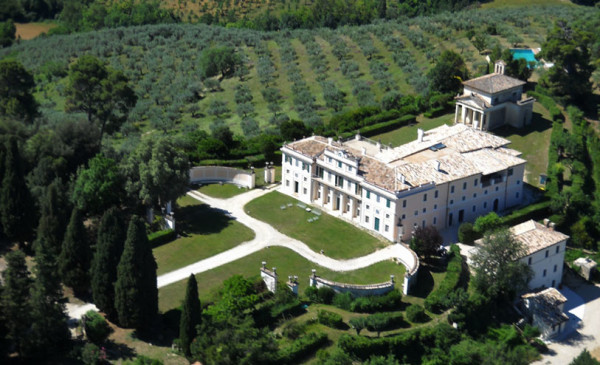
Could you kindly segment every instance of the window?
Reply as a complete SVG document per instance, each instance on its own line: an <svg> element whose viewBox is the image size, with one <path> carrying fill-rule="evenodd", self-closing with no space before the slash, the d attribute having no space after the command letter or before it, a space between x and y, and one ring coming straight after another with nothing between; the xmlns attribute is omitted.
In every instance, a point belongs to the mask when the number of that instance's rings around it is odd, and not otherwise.
<svg viewBox="0 0 600 365"><path fill-rule="evenodd" d="M370 191L367 190L366 193L366 198L369 199L370 199Z"/></svg>
<svg viewBox="0 0 600 365"><path fill-rule="evenodd" d="M286 169L286 174L289 174L290 172L290 170L288 169Z"/></svg>
<svg viewBox="0 0 600 365"><path fill-rule="evenodd" d="M513 168L510 168L507 170L507 174L508 176L512 176L513 174Z"/></svg>
<svg viewBox="0 0 600 365"><path fill-rule="evenodd" d="M532 263L532 259L530 256L528 259L528 265L531 265Z"/></svg>
<svg viewBox="0 0 600 365"><path fill-rule="evenodd" d="M499 187L497 187L499 186L495 187L495 190L496 192L499 191Z"/></svg>
<svg viewBox="0 0 600 365"><path fill-rule="evenodd" d="M386 214L385 217L387 219L389 219L390 215L389 217L389 214Z"/></svg>
<svg viewBox="0 0 600 365"><path fill-rule="evenodd" d="M559 253L560 247L561 246L557 246L556 249L556 253Z"/></svg>
<svg viewBox="0 0 600 365"><path fill-rule="evenodd" d="M348 164L348 171L352 172L353 169L351 165L350 167Z"/></svg>
<svg viewBox="0 0 600 365"><path fill-rule="evenodd" d="M378 195L376 195L376 202L379 203L380 201L380 196Z"/></svg>
<svg viewBox="0 0 600 365"><path fill-rule="evenodd" d="M304 181L306 182L307 181L307 177L304 177Z"/></svg>
<svg viewBox="0 0 600 365"><path fill-rule="evenodd" d="M454 201L452 200L451 199L449 204L452 205L453 205Z"/></svg>
<svg viewBox="0 0 600 365"><path fill-rule="evenodd" d="M437 210L437 204L434 204L434 210Z"/></svg>
<svg viewBox="0 0 600 365"><path fill-rule="evenodd" d="M328 163L332 163L332 158L330 157L328 157L327 160Z"/></svg>
<svg viewBox="0 0 600 365"><path fill-rule="evenodd" d="M518 186L520 184L520 180L517 180L516 183Z"/></svg>
<svg viewBox="0 0 600 365"><path fill-rule="evenodd" d="M462 196L462 201L465 201L466 200L466 196Z"/></svg>
<svg viewBox="0 0 600 365"><path fill-rule="evenodd" d="M436 225L437 223L437 217L434 217L433 220L433 225Z"/></svg>
<svg viewBox="0 0 600 365"><path fill-rule="evenodd" d="M384 229L386 233L387 232L389 231L389 225L385 225Z"/></svg>
<svg viewBox="0 0 600 365"><path fill-rule="evenodd" d="M368 223L369 223L369 216L366 216L365 218L365 222Z"/></svg>
<svg viewBox="0 0 600 365"><path fill-rule="evenodd" d="M295 162L295 166L298 167L299 165L299 160L296 159Z"/></svg>
<svg viewBox="0 0 600 365"><path fill-rule="evenodd" d="M338 161L338 167L341 168L342 168L342 162L340 161Z"/></svg>
<svg viewBox="0 0 600 365"><path fill-rule="evenodd" d="M467 184L465 181L463 184L463 190L466 190L467 188Z"/></svg>
<svg viewBox="0 0 600 365"><path fill-rule="evenodd" d="M404 214L402 214L401 218L403 221L406 217L406 215Z"/></svg>
<svg viewBox="0 0 600 365"><path fill-rule="evenodd" d="M321 196L321 190L318 190L317 194L317 198L320 199L321 199L322 194Z"/></svg>
<svg viewBox="0 0 600 365"><path fill-rule="evenodd" d="M546 250L545 253L545 254L546 259L549 255L549 250Z"/></svg>
<svg viewBox="0 0 600 365"><path fill-rule="evenodd" d="M488 189L484 190L484 195L488 195L488 190L486 190Z"/></svg>
<svg viewBox="0 0 600 365"><path fill-rule="evenodd" d="M424 209L422 211L424 215L426 212L426 208L422 208Z"/></svg>
<svg viewBox="0 0 600 365"><path fill-rule="evenodd" d="M418 210L415 210L414 213L415 216L418 216Z"/></svg>
<svg viewBox="0 0 600 365"><path fill-rule="evenodd" d="M483 204L483 208L486 209L487 207L487 202L484 202Z"/></svg>
<svg viewBox="0 0 600 365"><path fill-rule="evenodd" d="M453 193L454 193L454 186L451 186L450 192Z"/></svg>
<svg viewBox="0 0 600 365"><path fill-rule="evenodd" d="M436 198L437 200L439 193L439 192L437 189L434 194L434 198Z"/></svg>
<svg viewBox="0 0 600 365"><path fill-rule="evenodd" d="M546 277L547 273L547 271L545 268L543 271L543 277Z"/></svg>
<svg viewBox="0 0 600 365"><path fill-rule="evenodd" d="M554 265L553 272L557 272L557 265Z"/></svg>
<svg viewBox="0 0 600 365"><path fill-rule="evenodd" d="M366 210L369 210L370 209L370 205L367 204L366 206Z"/></svg>
<svg viewBox="0 0 600 365"><path fill-rule="evenodd" d="M475 192L473 195L474 200L476 197L477 199L477 195Z"/></svg>
<svg viewBox="0 0 600 365"><path fill-rule="evenodd" d="M474 204L472 207L472 212L475 212L476 211L476 207Z"/></svg>
<svg viewBox="0 0 600 365"><path fill-rule="evenodd" d="M286 180L286 187L289 187L290 185L290 181L288 180Z"/></svg>
<svg viewBox="0 0 600 365"><path fill-rule="evenodd" d="M475 188L478 184L478 179L475 179L474 182L474 183Z"/></svg>
<svg viewBox="0 0 600 365"><path fill-rule="evenodd" d="M427 194L424 194L423 197L423 201L426 202L427 200Z"/></svg>
<svg viewBox="0 0 600 365"><path fill-rule="evenodd" d="M380 213L379 209L375 209L375 212L378 216Z"/></svg>
<svg viewBox="0 0 600 365"><path fill-rule="evenodd" d="M515 194L516 198L519 198L520 194L519 192L516 192L516 196Z"/></svg>
<svg viewBox="0 0 600 365"><path fill-rule="evenodd" d="M403 201L402 207L405 208L406 208L407 204L407 202L408 201L404 200Z"/></svg>
<svg viewBox="0 0 600 365"><path fill-rule="evenodd" d="M303 194L306 195L307 193L307 189L305 188L303 188Z"/></svg>
<svg viewBox="0 0 600 365"><path fill-rule="evenodd" d="M390 208L391 204L391 202L388 198L386 201L386 207L389 208Z"/></svg>
<svg viewBox="0 0 600 365"><path fill-rule="evenodd" d="M423 220L422 223L422 228L425 228L426 224L426 220Z"/></svg>

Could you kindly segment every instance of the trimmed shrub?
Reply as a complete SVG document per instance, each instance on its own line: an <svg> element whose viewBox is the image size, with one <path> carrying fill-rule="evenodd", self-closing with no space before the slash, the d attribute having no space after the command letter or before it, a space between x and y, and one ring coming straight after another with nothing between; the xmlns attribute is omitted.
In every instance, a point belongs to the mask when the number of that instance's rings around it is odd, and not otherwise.
<svg viewBox="0 0 600 365"><path fill-rule="evenodd" d="M456 245L452 245L450 251L451 256L447 266L447 271L445 276L438 289L429 294L425 301L425 308L432 312L439 312L448 307L447 299L452 292L458 287L462 275L463 265L463 259L460 253L460 248Z"/></svg>
<svg viewBox="0 0 600 365"><path fill-rule="evenodd" d="M327 304L331 304L332 301L335 295L335 291L333 289L324 286L317 289L317 301L320 303Z"/></svg>
<svg viewBox="0 0 600 365"><path fill-rule="evenodd" d="M342 317L339 314L324 310L320 310L319 309L317 318L319 322L320 323L326 326L334 328L342 328L344 324Z"/></svg>
<svg viewBox="0 0 600 365"><path fill-rule="evenodd" d="M377 332L379 337L380 332L384 331L391 330L404 326L406 323L401 313L376 313L365 318L366 327L369 331L373 332Z"/></svg>
<svg viewBox="0 0 600 365"><path fill-rule="evenodd" d="M276 363L282 363L286 364L291 363L295 363L308 356L327 343L328 339L327 335L324 333L317 333L311 332L304 336L303 336L296 340L290 345L278 351Z"/></svg>
<svg viewBox="0 0 600 365"><path fill-rule="evenodd" d="M474 229L472 224L468 222L464 222L459 226L458 233L458 238L461 243L469 245L473 245L474 241L479 238L481 237Z"/></svg>
<svg viewBox="0 0 600 365"><path fill-rule="evenodd" d="M415 304L411 304L413 305L408 306L406 310L406 316L408 320L414 323L419 323L426 322L431 319L430 318L425 312L423 307L419 305Z"/></svg>
<svg viewBox="0 0 600 365"><path fill-rule="evenodd" d="M101 344L106 341L112 330L103 316L96 312L91 310L86 312L83 319L83 323L84 329L87 339L95 344Z"/></svg>
<svg viewBox="0 0 600 365"><path fill-rule="evenodd" d="M550 204L551 206L551 200L547 198L537 203L529 205L521 209L513 211L513 212L501 218L502 224L509 227L527 221L531 219L538 220L548 217L551 213Z"/></svg>
<svg viewBox="0 0 600 365"><path fill-rule="evenodd" d="M560 110L557 106L557 104L551 97L547 96L535 91L527 91L527 95L536 98L539 103L541 104L549 111L552 121L562 122L564 121L564 117Z"/></svg>
<svg viewBox="0 0 600 365"><path fill-rule="evenodd" d="M152 248L157 247L172 241L176 238L176 232L172 229L168 229L155 232L148 235L148 240Z"/></svg>
<svg viewBox="0 0 600 365"><path fill-rule="evenodd" d="M492 231L498 228L503 224L499 216L495 212L491 212L486 215L478 217L475 222L473 227L475 231L482 235L487 232Z"/></svg>
<svg viewBox="0 0 600 365"><path fill-rule="evenodd" d="M372 313L382 311L391 311L398 310L401 305L402 294L398 290L393 290L382 296L375 296L359 297L353 301L350 310L354 312L365 313Z"/></svg>
<svg viewBox="0 0 600 365"><path fill-rule="evenodd" d="M346 293L337 293L334 297L332 304L337 307L346 310L350 310L352 304L353 298L352 294L348 292Z"/></svg>

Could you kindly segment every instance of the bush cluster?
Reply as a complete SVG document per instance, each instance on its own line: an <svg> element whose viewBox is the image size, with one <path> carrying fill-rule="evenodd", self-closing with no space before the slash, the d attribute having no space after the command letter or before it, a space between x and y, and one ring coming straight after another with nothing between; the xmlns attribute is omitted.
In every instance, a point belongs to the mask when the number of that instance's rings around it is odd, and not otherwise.
<svg viewBox="0 0 600 365"><path fill-rule="evenodd" d="M425 312L423 307L419 305L415 304L411 304L413 305L408 306L406 310L406 316L408 320L414 323L420 323L428 321L430 318Z"/></svg>
<svg viewBox="0 0 600 365"><path fill-rule="evenodd" d="M438 312L448 307L448 298L453 291L458 287L463 269L463 259L460 253L460 248L456 245L452 245L450 251L450 258L447 267L447 271L443 281L440 284L439 288L431 293L429 295L425 300L425 308L432 312Z"/></svg>
<svg viewBox="0 0 600 365"><path fill-rule="evenodd" d="M277 356L278 360L273 363L280 363L284 364L295 363L312 353L327 343L328 339L327 335L324 333L317 333L311 332L297 339L290 345L278 351Z"/></svg>
<svg viewBox="0 0 600 365"><path fill-rule="evenodd" d="M319 309L317 318L319 322L320 323L326 326L333 328L342 328L344 324L342 317L339 314L325 310L320 310Z"/></svg>
<svg viewBox="0 0 600 365"><path fill-rule="evenodd" d="M148 236L148 241L152 248L157 247L172 241L176 238L176 232L172 229L168 229L150 233Z"/></svg>
<svg viewBox="0 0 600 365"><path fill-rule="evenodd" d="M562 113L558 107L556 102L552 98L548 96L535 91L528 91L528 96L534 97L541 104L549 111L550 115L552 121L562 122L564 121L564 117Z"/></svg>

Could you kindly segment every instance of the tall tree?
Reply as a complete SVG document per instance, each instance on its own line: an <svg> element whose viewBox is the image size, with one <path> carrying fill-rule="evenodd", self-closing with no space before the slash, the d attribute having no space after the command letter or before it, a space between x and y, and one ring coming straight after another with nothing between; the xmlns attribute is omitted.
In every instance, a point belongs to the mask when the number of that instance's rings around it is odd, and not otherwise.
<svg viewBox="0 0 600 365"><path fill-rule="evenodd" d="M4 234L11 240L23 243L30 238L33 230L33 225L35 220L34 203L25 181L23 168L24 162L20 157L19 148L15 137L11 137L7 142L3 170L3 176L0 188L0 218Z"/></svg>
<svg viewBox="0 0 600 365"><path fill-rule="evenodd" d="M117 164L113 159L105 157L100 153L88 161L88 167L78 171L72 196L72 201L79 209L92 214L99 214L105 211L110 207L119 203L123 195L123 182Z"/></svg>
<svg viewBox="0 0 600 365"><path fill-rule="evenodd" d="M240 57L236 53L234 48L226 46L221 46L217 47L212 47L203 51L200 58L200 66L205 77L217 76L220 73L223 78L234 74L241 61Z"/></svg>
<svg viewBox="0 0 600 365"><path fill-rule="evenodd" d="M387 14L387 4L386 0L378 0L377 3L377 9L378 17L383 19L386 18Z"/></svg>
<svg viewBox="0 0 600 365"><path fill-rule="evenodd" d="M472 258L475 275L473 281L475 287L478 292L490 298L504 300L511 300L514 295L527 288L527 283L532 278L532 273L530 267L518 259L525 256L526 252L525 246L514 238L508 229L501 229L485 235L482 244Z"/></svg>
<svg viewBox="0 0 600 365"><path fill-rule="evenodd" d="M79 208L73 208L69 223L67 227L62 246L62 250L58 259L58 266L60 274L65 285L71 287L76 295L80 295L86 293L89 288L89 275L91 252L85 227L83 223L83 217Z"/></svg>
<svg viewBox="0 0 600 365"><path fill-rule="evenodd" d="M100 131L100 143L105 132L111 133L117 130L126 119L129 111L137 103L137 96L128 84L128 79L122 72L106 67L104 63L92 55L82 55L70 68L67 87L67 97L66 110L71 111L80 111L86 113L89 122L98 123Z"/></svg>
<svg viewBox="0 0 600 365"><path fill-rule="evenodd" d="M28 335L25 353L29 357L46 360L50 357L63 353L68 344L70 337L66 316L56 258L46 241L46 237L42 236L38 238L35 259L36 263L35 270L35 278L31 294L31 328Z"/></svg>
<svg viewBox="0 0 600 365"><path fill-rule="evenodd" d="M201 305L198 294L198 286L194 274L191 274L187 283L186 293L181 314L179 339L181 348L187 357L191 356L190 345L194 338L196 337L197 333L196 327L201 324Z"/></svg>
<svg viewBox="0 0 600 365"><path fill-rule="evenodd" d="M5 22L0 22L0 47L6 47L11 46L15 39L16 28L13 21L10 19Z"/></svg>
<svg viewBox="0 0 600 365"><path fill-rule="evenodd" d="M41 216L37 228L37 237L34 243L34 250L38 251L38 246L42 243L47 246L51 253L56 257L60 254L66 226L67 226L68 204L64 191L64 187L61 181L56 179L47 187L40 203ZM43 243L39 240L43 237Z"/></svg>
<svg viewBox="0 0 600 365"><path fill-rule="evenodd" d="M120 325L126 327L133 327L140 331L145 331L149 329L158 310L158 294L156 278L156 272L157 266L149 244L143 219L135 216L130 220L123 252L117 270L117 280L115 284L115 305Z"/></svg>
<svg viewBox="0 0 600 365"><path fill-rule="evenodd" d="M33 95L33 89L35 85L33 77L21 64L14 60L5 59L0 61L0 114L13 117L26 122L30 123L38 113L38 107Z"/></svg>
<svg viewBox="0 0 600 365"><path fill-rule="evenodd" d="M563 97L576 104L585 105L585 104L592 92L592 84L590 78L594 68L590 63L589 43L592 38L590 34L586 31L573 29L565 21L558 21L553 29L547 36L546 42L542 46L541 57L554 63L554 67L550 68L540 81L541 85L548 88L556 96Z"/></svg>
<svg viewBox="0 0 600 365"><path fill-rule="evenodd" d="M104 213L100 222L98 229L98 236L91 269L91 285L93 297L95 305L112 319L116 319L115 300L114 285L117 279L117 267L123 251L123 247L125 239L125 232L122 221L122 218L117 208L111 208Z"/></svg>
<svg viewBox="0 0 600 365"><path fill-rule="evenodd" d="M31 279L26 265L24 252L17 250L6 255L7 264L7 268L3 275L5 283L1 298L1 303L3 310L3 320L6 327L6 338L14 344L18 353L22 355L23 346L27 337L27 333L31 324L31 318L29 301L31 284Z"/></svg>
<svg viewBox="0 0 600 365"><path fill-rule="evenodd" d="M413 250L421 257L426 257L435 255L443 241L442 237L434 226L430 226L422 227L419 226L415 231L412 239L410 245Z"/></svg>
<svg viewBox="0 0 600 365"><path fill-rule="evenodd" d="M457 94L462 88L462 81L468 79L468 71L464 62L464 61L460 55L447 49L446 51L442 52L437 61L435 66L431 69L428 75L433 90L445 93L450 93Z"/></svg>
<svg viewBox="0 0 600 365"><path fill-rule="evenodd" d="M189 180L189 165L187 157L183 151L179 150L170 138L144 138L133 153L129 157L124 164L126 179L125 188L131 198L139 201L146 206L151 206L155 204L163 204L176 198L185 193Z"/></svg>

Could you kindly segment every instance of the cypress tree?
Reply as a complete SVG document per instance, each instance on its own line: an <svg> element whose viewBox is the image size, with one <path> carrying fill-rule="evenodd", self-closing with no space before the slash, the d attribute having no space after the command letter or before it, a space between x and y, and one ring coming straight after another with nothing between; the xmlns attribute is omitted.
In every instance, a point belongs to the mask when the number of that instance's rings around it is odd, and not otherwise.
<svg viewBox="0 0 600 365"><path fill-rule="evenodd" d="M187 357L191 356L190 345L197 334L196 328L201 322L201 304L199 299L197 282L194 275L191 274L187 283L186 294L182 310L180 322L180 332L179 339L181 348Z"/></svg>
<svg viewBox="0 0 600 365"><path fill-rule="evenodd" d="M101 310L110 318L116 320L116 313L114 305L115 300L114 285L117 279L117 267L123 251L123 246L125 239L125 234L124 229L119 211L114 207L105 212L99 224L97 241L91 269L91 285L94 303Z"/></svg>
<svg viewBox="0 0 600 365"><path fill-rule="evenodd" d="M58 259L58 267L63 283L67 286L73 288L75 294L78 295L85 293L89 288L90 250L86 230L83 223L83 218L79 209L75 207L72 211L71 217L64 238L60 255Z"/></svg>
<svg viewBox="0 0 600 365"><path fill-rule="evenodd" d="M62 290L58 274L56 259L44 236L38 238L37 252L35 258L36 263L35 270L36 275L31 293L31 328L28 334L25 355L31 357L46 360L50 357L63 353L68 344L70 337L62 294Z"/></svg>
<svg viewBox="0 0 600 365"><path fill-rule="evenodd" d="M25 260L25 255L22 251L18 250L8 254L6 257L7 263L7 268L4 274L5 285L0 299L3 310L3 323L5 327L6 334L6 338L14 344L19 354L21 354L28 330L32 322L31 318L29 302L31 282Z"/></svg>
<svg viewBox="0 0 600 365"><path fill-rule="evenodd" d="M7 142L5 155L3 176L0 188L0 220L2 224L4 234L12 241L16 241L22 244L32 236L35 217L33 200L24 179L23 162L20 156L16 138L12 137Z"/></svg>
<svg viewBox="0 0 600 365"><path fill-rule="evenodd" d="M122 255L117 270L117 280L115 284L115 305L120 325L124 327L132 327L141 332L149 329L158 310L158 294L156 278L156 272L157 266L149 244L143 219L135 215L130 221Z"/></svg>
<svg viewBox="0 0 600 365"><path fill-rule="evenodd" d="M44 237L44 243L49 251L48 253L57 257L60 253L64 235L65 229L67 225L67 207L68 203L64 193L66 189L60 180L56 179L48 186L41 200L40 205L41 216L37 228L37 238L34 244L34 248L37 253L40 237Z"/></svg>

